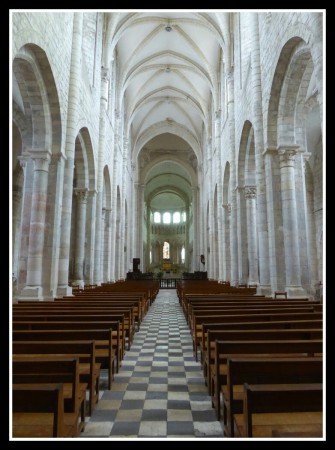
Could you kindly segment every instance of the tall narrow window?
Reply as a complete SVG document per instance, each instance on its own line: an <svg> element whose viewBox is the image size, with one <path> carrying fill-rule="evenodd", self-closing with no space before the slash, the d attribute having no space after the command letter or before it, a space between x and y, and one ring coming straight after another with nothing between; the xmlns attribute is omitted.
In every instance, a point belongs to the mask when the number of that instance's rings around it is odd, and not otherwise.
<svg viewBox="0 0 335 450"><path fill-rule="evenodd" d="M180 223L180 212L175 212L173 215L173 223L175 224Z"/></svg>
<svg viewBox="0 0 335 450"><path fill-rule="evenodd" d="M182 221L185 222L186 222L186 212L184 212L186 211L182 212Z"/></svg>
<svg viewBox="0 0 335 450"><path fill-rule="evenodd" d="M152 251L150 250L149 258L150 262L151 265L152 263Z"/></svg>
<svg viewBox="0 0 335 450"><path fill-rule="evenodd" d="M169 243L165 241L163 247L163 259L169 259L170 257L170 245Z"/></svg>
<svg viewBox="0 0 335 450"><path fill-rule="evenodd" d="M155 212L154 215L154 223L161 223L161 214L159 212Z"/></svg>
<svg viewBox="0 0 335 450"><path fill-rule="evenodd" d="M169 212L165 212L163 215L163 223L166 224L170 224L171 222L171 214Z"/></svg>
<svg viewBox="0 0 335 450"><path fill-rule="evenodd" d="M185 247L183 246L181 250L181 261L183 265L185 262Z"/></svg>

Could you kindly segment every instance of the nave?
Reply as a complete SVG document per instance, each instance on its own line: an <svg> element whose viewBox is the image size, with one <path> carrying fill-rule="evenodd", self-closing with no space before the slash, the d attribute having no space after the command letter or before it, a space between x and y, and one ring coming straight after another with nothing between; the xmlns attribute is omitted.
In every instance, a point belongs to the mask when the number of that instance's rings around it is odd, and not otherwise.
<svg viewBox="0 0 335 450"><path fill-rule="evenodd" d="M127 351L118 374L116 374L111 390L104 390L104 385L107 389L107 372L102 370L100 390L100 399L86 425L85 430L80 436L84 438L129 438L157 438L161 437L176 438L187 438L202 437L223 438L223 430L220 422L216 420L215 410L211 407L211 400L205 384L200 362L196 362L193 355L191 335L176 294L176 290L160 290L134 339L131 349Z"/></svg>

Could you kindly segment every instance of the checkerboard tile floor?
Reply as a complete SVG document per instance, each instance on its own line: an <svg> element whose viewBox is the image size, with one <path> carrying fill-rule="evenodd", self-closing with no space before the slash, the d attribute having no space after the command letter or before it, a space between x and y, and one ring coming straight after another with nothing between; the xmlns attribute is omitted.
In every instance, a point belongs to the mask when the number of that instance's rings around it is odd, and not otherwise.
<svg viewBox="0 0 335 450"><path fill-rule="evenodd" d="M120 370L116 375L111 390L107 390L107 373L102 370L100 398L91 417L87 419L85 430L80 437L95 438L165 438L223 438L223 431L221 423L217 421L205 384L200 363L194 360L190 333L174 290L159 292L134 339L131 349L127 351Z"/></svg>

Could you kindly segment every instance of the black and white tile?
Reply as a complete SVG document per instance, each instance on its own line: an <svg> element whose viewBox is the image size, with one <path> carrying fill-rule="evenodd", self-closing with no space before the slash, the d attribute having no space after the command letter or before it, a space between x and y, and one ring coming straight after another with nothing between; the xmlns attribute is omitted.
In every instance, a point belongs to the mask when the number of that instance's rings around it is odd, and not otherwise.
<svg viewBox="0 0 335 450"><path fill-rule="evenodd" d="M223 438L222 424L217 421L205 384L200 363L194 361L191 337L175 291L160 291L139 329L136 334L131 349L127 351L120 370L116 375L111 390L107 390L107 374L102 370L100 399L81 436L89 438L165 438L198 438L202 437L215 438Z"/></svg>

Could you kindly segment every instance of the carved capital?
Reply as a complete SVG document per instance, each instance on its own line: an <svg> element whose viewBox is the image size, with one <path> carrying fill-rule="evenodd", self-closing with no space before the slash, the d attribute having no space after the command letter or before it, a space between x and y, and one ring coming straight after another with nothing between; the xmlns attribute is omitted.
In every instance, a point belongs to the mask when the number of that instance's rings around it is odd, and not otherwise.
<svg viewBox="0 0 335 450"><path fill-rule="evenodd" d="M222 204L222 207L226 210L224 211L228 214L232 213L231 212L232 207L230 203L226 204Z"/></svg>
<svg viewBox="0 0 335 450"><path fill-rule="evenodd" d="M278 153L280 160L280 167L281 169L285 167L294 167L295 157L300 146L294 145L291 146L282 146L278 148Z"/></svg>
<svg viewBox="0 0 335 450"><path fill-rule="evenodd" d="M255 199L257 194L257 191L256 186L245 186L245 198L248 199Z"/></svg>
<svg viewBox="0 0 335 450"><path fill-rule="evenodd" d="M87 202L88 196L88 192L89 192L87 188L74 188L75 195L77 196L78 201L82 204L86 204Z"/></svg>
<svg viewBox="0 0 335 450"><path fill-rule="evenodd" d="M43 171L48 172L51 159L51 152L48 150L31 150L30 149L29 154L34 163L34 170L37 171Z"/></svg>

